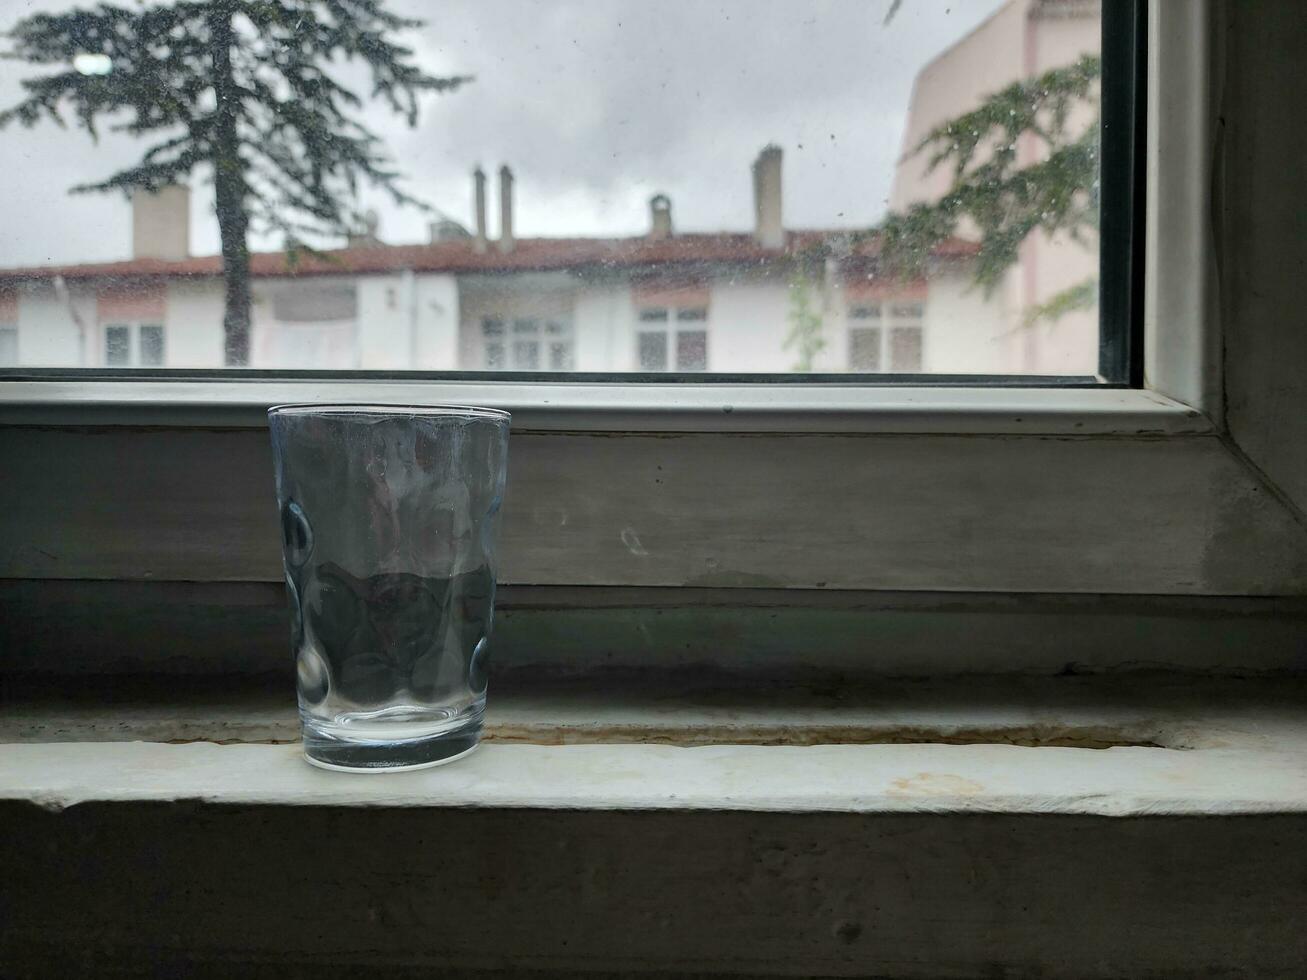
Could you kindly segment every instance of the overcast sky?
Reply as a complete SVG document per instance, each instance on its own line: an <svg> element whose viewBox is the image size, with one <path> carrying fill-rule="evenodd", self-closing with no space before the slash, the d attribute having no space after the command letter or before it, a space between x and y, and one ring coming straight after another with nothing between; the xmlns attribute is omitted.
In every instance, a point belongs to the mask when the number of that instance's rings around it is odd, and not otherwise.
<svg viewBox="0 0 1307 980"><path fill-rule="evenodd" d="M507 162L517 174L516 223L519 236L639 234L647 228L647 198L660 190L672 196L675 226L682 231L745 230L752 222L749 165L761 147L772 141L784 147L785 224L790 228L866 226L883 215L914 76L921 66L992 13L1003 0L907 0L890 25L882 23L889 0L391 0L395 10L428 20L409 40L422 66L434 74L473 74L477 81L451 94L427 96L415 130L375 108L366 121L385 138L412 192L464 224L471 224L471 168L479 163L490 173ZM118 195L68 196L68 186L105 177L138 159L144 144L112 133L95 145L83 131L44 124L33 130L10 127L0 137L0 266L124 258L130 251L129 205ZM364 201L381 213L381 237L390 242L425 241L427 216L367 194ZM210 187L199 186L193 202L192 252L213 254L219 245ZM31 11L68 9L70 0L0 0L0 30ZM34 70L20 63L0 60L0 106L20 97L19 79ZM497 195L491 182L491 231L497 228Z"/></svg>

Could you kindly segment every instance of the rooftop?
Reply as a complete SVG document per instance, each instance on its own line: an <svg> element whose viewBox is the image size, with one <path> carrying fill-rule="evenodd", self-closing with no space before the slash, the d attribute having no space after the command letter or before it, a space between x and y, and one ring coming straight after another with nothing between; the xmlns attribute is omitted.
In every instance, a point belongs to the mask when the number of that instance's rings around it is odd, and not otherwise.
<svg viewBox="0 0 1307 980"><path fill-rule="evenodd" d="M765 248L749 233L680 234L660 240L644 236L620 238L518 238L509 251L500 251L492 241L479 250L472 239L412 245L366 245L301 254L295 262L284 252L260 252L251 255L251 271L257 277L385 274L399 270L439 273L490 273L599 269L623 269L686 264L759 264L792 258L812 246L829 245L853 259L874 259L879 252L879 242L870 237L854 245L849 231L797 231L788 233L782 249ZM142 258L110 262L0 269L0 283L11 285L60 277L71 280L163 278L221 275L222 259L216 255L173 260ZM951 237L935 251L938 258L964 258L976 253L975 243Z"/></svg>

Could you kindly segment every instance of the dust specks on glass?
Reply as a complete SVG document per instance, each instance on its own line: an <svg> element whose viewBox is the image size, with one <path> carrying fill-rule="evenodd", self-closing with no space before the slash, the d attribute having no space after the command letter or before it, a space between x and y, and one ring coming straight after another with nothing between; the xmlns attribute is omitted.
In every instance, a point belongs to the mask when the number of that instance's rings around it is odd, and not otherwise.
<svg viewBox="0 0 1307 980"><path fill-rule="evenodd" d="M67 366L123 375L151 369L257 369L597 376L634 382L656 375L877 380L896 375L1092 379L1100 366L1099 301L1124 274L1099 259L1100 228L1121 240L1121 175L1115 146L1100 147L1103 114L1120 101L1102 65L1128 65L1138 39L1104 27L1128 2L832 0L814 17L809 5L782 0L554 2L447 0L436 19L419 0L341 6L322 0L267 0L270 15L248 24L214 6L158 0L118 13L44 0L0 19L13 44L0 79L0 128L13 161L0 194L7 225L25 232L0 240L0 367ZM159 69L150 34L159 32L230 58L170 61L168 86L137 84ZM351 106L305 81L326 76L354 88L388 94ZM279 125L287 100L296 104L296 126ZM123 113L138 121L130 130L110 124ZM312 30L343 16L347 30Z"/></svg>

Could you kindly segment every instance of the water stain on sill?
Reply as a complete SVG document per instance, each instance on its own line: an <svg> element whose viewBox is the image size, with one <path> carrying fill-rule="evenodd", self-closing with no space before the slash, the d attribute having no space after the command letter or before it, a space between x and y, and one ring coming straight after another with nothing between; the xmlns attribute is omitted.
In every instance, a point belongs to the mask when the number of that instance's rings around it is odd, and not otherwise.
<svg viewBox="0 0 1307 980"><path fill-rule="evenodd" d="M929 728L844 726L755 727L737 726L563 725L542 726L489 725L483 740L490 742L556 745L587 744L650 744L686 747L723 745L789 746L906 744L999 745L1092 749L1097 750L1120 747L1188 750L1189 746L1161 743L1152 738L1132 736L1122 732L1095 727L1031 726L941 731Z"/></svg>
<svg viewBox="0 0 1307 980"><path fill-rule="evenodd" d="M1124 747L1189 751L1191 745L1167 744L1151 739L1096 729L1014 728L943 732L911 728L877 729L854 727L828 727L764 728L720 727L582 726L560 725L538 726L497 725L488 727L482 739L486 743L554 745L641 744L687 747L742 745L778 747L804 747L828 745L1000 745L1036 748L1069 748L1099 750ZM252 744L293 744L298 738L239 737L219 738L181 738L166 739L167 744L207 743L221 745Z"/></svg>

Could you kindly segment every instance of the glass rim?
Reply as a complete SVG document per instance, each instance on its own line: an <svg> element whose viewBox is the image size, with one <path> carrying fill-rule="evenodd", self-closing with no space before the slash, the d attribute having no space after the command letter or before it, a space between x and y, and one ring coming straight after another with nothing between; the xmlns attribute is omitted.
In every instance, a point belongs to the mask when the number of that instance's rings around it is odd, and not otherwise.
<svg viewBox="0 0 1307 980"><path fill-rule="evenodd" d="M337 402L304 402L274 405L267 409L268 416L322 415L355 416L380 418L391 417L418 417L422 416L475 418L498 421L509 421L512 414L504 410L484 407L440 404L417 404L362 402L357 403Z"/></svg>

